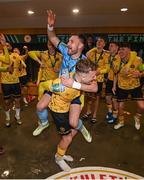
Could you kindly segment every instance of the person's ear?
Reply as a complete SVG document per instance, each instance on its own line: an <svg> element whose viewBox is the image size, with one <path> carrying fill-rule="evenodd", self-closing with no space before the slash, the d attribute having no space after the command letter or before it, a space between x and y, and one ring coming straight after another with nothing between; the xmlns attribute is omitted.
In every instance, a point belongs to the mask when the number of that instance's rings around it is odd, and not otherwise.
<svg viewBox="0 0 144 180"><path fill-rule="evenodd" d="M81 42L78 47L78 49L82 51L84 48L84 46Z"/></svg>

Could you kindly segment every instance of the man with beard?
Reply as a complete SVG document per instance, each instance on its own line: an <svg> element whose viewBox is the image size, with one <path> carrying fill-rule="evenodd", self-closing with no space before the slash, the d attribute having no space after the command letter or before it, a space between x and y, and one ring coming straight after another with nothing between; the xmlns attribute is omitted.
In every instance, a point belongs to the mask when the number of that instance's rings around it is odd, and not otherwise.
<svg viewBox="0 0 144 180"><path fill-rule="evenodd" d="M84 42L84 37L81 35L72 35L69 39L68 43L66 44L60 41L60 40L56 35L53 29L54 29L55 19L55 15L52 10L48 10L48 37L49 39L56 48L58 48L61 53L62 53L63 57L62 63L60 71L59 76L62 76L65 69L67 69L67 72L72 73L70 72L75 72L75 66L77 62L81 59L85 59L86 58L82 53L84 46L85 40ZM70 107L69 116L70 125L78 130L80 130L86 140L86 141L91 142L92 139L89 133L84 126L79 118L79 116L81 112L81 102L79 97L74 99L71 103ZM96 82L92 82L88 85L76 82L71 78L67 78L63 76L61 79L62 79L62 83L66 86L71 87L85 91L89 91L96 92L97 90L97 86ZM38 103L37 108L39 119L47 119L47 107L50 101L51 97L51 95L47 91Z"/></svg>

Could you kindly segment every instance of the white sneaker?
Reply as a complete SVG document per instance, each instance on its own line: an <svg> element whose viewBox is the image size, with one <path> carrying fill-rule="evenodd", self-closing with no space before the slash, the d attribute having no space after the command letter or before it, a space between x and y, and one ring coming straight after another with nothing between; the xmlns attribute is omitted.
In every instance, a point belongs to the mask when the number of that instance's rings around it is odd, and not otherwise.
<svg viewBox="0 0 144 180"><path fill-rule="evenodd" d="M39 136L37 135L41 134L41 132L49 126L49 123L48 123L44 125L40 124L33 132L33 136Z"/></svg>
<svg viewBox="0 0 144 180"><path fill-rule="evenodd" d="M89 132L85 127L84 124L81 130L81 132L86 141L90 143L91 141L92 143L92 137Z"/></svg>
<svg viewBox="0 0 144 180"><path fill-rule="evenodd" d="M140 128L140 120L138 118L134 117L135 123L135 127L138 131Z"/></svg>
<svg viewBox="0 0 144 180"><path fill-rule="evenodd" d="M55 154L55 159L56 165L57 163L59 167L64 171L68 172L72 169L71 168L65 161L63 157L61 157L61 158L56 155Z"/></svg>
<svg viewBox="0 0 144 180"><path fill-rule="evenodd" d="M120 123L119 123L115 125L114 128L116 130L124 126L124 124Z"/></svg>
<svg viewBox="0 0 144 180"><path fill-rule="evenodd" d="M73 162L74 160L72 156L68 155L64 155L63 158L65 160L69 162Z"/></svg>
<svg viewBox="0 0 144 180"><path fill-rule="evenodd" d="M15 103L12 108L12 110L16 111L14 110L16 110Z"/></svg>
<svg viewBox="0 0 144 180"><path fill-rule="evenodd" d="M28 107L28 103L24 103L24 106L27 107Z"/></svg>
<svg viewBox="0 0 144 180"><path fill-rule="evenodd" d="M17 124L21 125L22 123L21 118L20 120L20 116L15 115L15 118L17 122Z"/></svg>
<svg viewBox="0 0 144 180"><path fill-rule="evenodd" d="M10 119L6 118L5 122L5 126L8 127L12 126L11 125L10 122Z"/></svg>

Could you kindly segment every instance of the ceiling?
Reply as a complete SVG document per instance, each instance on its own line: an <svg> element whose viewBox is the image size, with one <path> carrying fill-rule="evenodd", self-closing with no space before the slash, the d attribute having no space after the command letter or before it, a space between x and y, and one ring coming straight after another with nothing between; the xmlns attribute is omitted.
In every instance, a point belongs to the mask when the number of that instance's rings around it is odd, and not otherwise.
<svg viewBox="0 0 144 180"><path fill-rule="evenodd" d="M46 10L51 9L55 11L57 18L56 27L99 27L108 26L106 27L115 26L144 26L144 0L136 0L138 1L132 0L0 0L0 29L11 28L45 28L47 23L47 15ZM76 15L72 15L72 8L80 8L80 13ZM30 16L26 12L30 9L36 12L35 14ZM123 13L119 10L124 7L126 7L129 9L128 12Z"/></svg>

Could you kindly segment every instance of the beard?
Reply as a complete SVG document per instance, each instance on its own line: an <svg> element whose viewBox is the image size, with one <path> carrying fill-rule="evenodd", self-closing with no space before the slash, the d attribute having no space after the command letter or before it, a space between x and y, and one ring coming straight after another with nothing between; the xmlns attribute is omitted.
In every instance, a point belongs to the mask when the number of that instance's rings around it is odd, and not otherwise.
<svg viewBox="0 0 144 180"><path fill-rule="evenodd" d="M77 54L78 52L78 50L76 49L72 50L71 48L68 48L68 55L72 56L73 55Z"/></svg>

